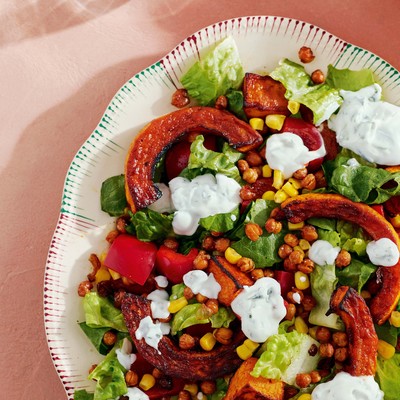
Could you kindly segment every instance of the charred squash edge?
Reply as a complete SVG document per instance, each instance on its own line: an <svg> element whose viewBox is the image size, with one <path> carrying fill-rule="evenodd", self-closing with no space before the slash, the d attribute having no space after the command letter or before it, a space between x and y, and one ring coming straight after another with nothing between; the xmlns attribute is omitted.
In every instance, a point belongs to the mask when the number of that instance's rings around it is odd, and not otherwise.
<svg viewBox="0 0 400 400"><path fill-rule="evenodd" d="M312 217L322 217L340 219L346 220L359 225L375 240L382 238L387 238L391 240L400 248L400 240L398 235L392 225L382 216L366 204L360 203L356 203L343 196L334 194L310 194L301 195L287 200L280 206L289 222L297 223L306 220ZM400 260L395 266L389 267L379 267L377 273L378 278L382 283L380 290L373 298L370 305L370 311L375 322L380 325L384 323L390 316L397 304L400 298Z"/></svg>
<svg viewBox="0 0 400 400"><path fill-rule="evenodd" d="M239 151L244 152L259 146L262 142L262 136L248 124L226 111L208 107L195 106L175 111L154 120L147 125L140 131L131 144L125 162L125 188L127 200L133 212L146 207L161 197L161 192L154 184L153 179L154 169L158 161L172 145L176 141L188 132L200 132L208 133L223 137L233 147Z"/></svg>

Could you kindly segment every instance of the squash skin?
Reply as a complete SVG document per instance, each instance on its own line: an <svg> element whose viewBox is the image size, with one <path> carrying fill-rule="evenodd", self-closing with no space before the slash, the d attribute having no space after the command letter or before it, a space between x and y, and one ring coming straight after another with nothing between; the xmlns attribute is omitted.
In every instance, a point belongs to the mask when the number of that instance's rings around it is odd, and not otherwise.
<svg viewBox="0 0 400 400"><path fill-rule="evenodd" d="M290 222L297 223L312 217L321 217L341 219L360 225L375 241L381 238L387 238L391 240L400 248L400 240L398 235L392 225L382 216L366 204L360 203L356 203L343 196L334 194L315 194L311 193L302 195L287 200L280 206L286 217ZM373 298L370 305L370 311L375 322L380 325L388 319L395 308L400 298L400 260L397 264L391 267L379 267L377 273L378 280L382 283L380 290Z"/></svg>
<svg viewBox="0 0 400 400"><path fill-rule="evenodd" d="M261 135L248 124L226 111L210 107L196 106L177 110L154 120L142 129L132 142L125 163L125 187L127 200L133 213L148 206L161 197L161 191L154 185L153 178L154 169L157 163L163 155L172 145L176 141L188 132L208 133L223 137L233 147L239 151L245 152L260 145L263 139Z"/></svg>
<svg viewBox="0 0 400 400"><path fill-rule="evenodd" d="M330 310L340 316L345 325L349 343L349 356L343 367L344 371L354 376L360 376L375 375L376 369L376 364L378 339L368 307L364 300L358 292L352 288L347 286L341 286L333 293L330 303Z"/></svg>
<svg viewBox="0 0 400 400"><path fill-rule="evenodd" d="M121 309L130 335L134 343L139 354L149 363L163 372L168 376L180 378L192 381L212 380L234 372L241 364L243 360L240 359L235 350L245 339L244 334L240 331L234 336L230 344L219 346L210 351L183 350L169 337L164 335L161 339L158 345L158 351L146 343L144 339L138 340L135 335L141 320L146 317L151 315L150 301L143 297L132 294L126 294L122 301L122 305Z"/></svg>

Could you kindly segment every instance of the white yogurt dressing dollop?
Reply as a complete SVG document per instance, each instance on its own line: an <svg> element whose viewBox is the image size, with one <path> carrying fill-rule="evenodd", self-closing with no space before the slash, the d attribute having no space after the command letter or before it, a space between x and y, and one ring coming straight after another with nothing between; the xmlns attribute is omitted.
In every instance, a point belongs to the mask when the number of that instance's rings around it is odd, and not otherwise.
<svg viewBox="0 0 400 400"><path fill-rule="evenodd" d="M128 391L124 396L128 397L129 400L149 400L149 396L138 388L136 387L130 387L129 386Z"/></svg>
<svg viewBox="0 0 400 400"><path fill-rule="evenodd" d="M255 342L261 343L266 341L268 337L277 333L279 324L286 314L286 309L284 305L284 300L281 294L281 289L279 283L273 278L265 277L257 280L252 286L244 286L243 290L239 294L233 301L231 305L232 310L241 318L241 324L242 330L247 337Z"/></svg>
<svg viewBox="0 0 400 400"><path fill-rule="evenodd" d="M311 151L305 146L301 137L295 134L288 132L284 132L279 134L275 134L268 138L266 145L266 159L268 164L272 169L281 171L286 179L290 178L295 171L304 167L309 162L322 157L325 156L326 152L323 142L319 149Z"/></svg>
<svg viewBox="0 0 400 400"><path fill-rule="evenodd" d="M221 289L220 285L215 279L213 273L208 274L201 270L194 270L190 271L183 276L183 281L185 285L191 289L194 294L200 294L210 299L216 299Z"/></svg>
<svg viewBox="0 0 400 400"><path fill-rule="evenodd" d="M355 92L341 90L340 94L345 99L336 116L332 116L328 122L329 127L336 132L336 137L338 142L341 146L349 149L371 162L384 165L400 165L400 107L380 100L382 89L378 84L374 84Z"/></svg>
<svg viewBox="0 0 400 400"><path fill-rule="evenodd" d="M117 349L116 352L117 359L120 364L127 370L129 370L132 364L136 361L137 357L136 354L131 353L133 349L132 344L127 338L124 338L122 344L121 348Z"/></svg>
<svg viewBox="0 0 400 400"><path fill-rule="evenodd" d="M158 344L161 339L163 335L167 335L170 331L170 325L167 323L154 322L149 315L141 320L138 328L135 333L135 337L139 340L144 339L147 344L152 347L158 350Z"/></svg>
<svg viewBox="0 0 400 400"><path fill-rule="evenodd" d="M368 256L370 260L373 264L381 266L390 267L396 265L399 260L399 251L398 247L394 242L387 238L382 238L376 241L372 241L367 244L366 251Z"/></svg>
<svg viewBox="0 0 400 400"><path fill-rule="evenodd" d="M317 240L310 247L308 255L311 260L315 263L320 266L333 265L340 251L340 248L332 246L328 241L322 240Z"/></svg>
<svg viewBox="0 0 400 400"><path fill-rule="evenodd" d="M152 317L155 319L163 319L168 318L170 314L168 310L169 305L170 305L168 292L165 290L157 289L148 294L147 299L152 301L150 305L152 313Z"/></svg>
<svg viewBox="0 0 400 400"><path fill-rule="evenodd" d="M345 372L339 372L334 378L333 380L319 384L313 391L311 395L312 400L381 400L384 398L384 394L379 387L373 376L353 376Z"/></svg>
<svg viewBox="0 0 400 400"><path fill-rule="evenodd" d="M182 177L176 177L169 182L169 186L173 205L176 211L174 217L172 225L175 233L181 235L190 235L194 234L198 226L200 218L206 217L222 213L227 213L232 211L238 206L241 201L239 194L241 187L235 180L222 174L217 174L214 177L211 173L196 177L191 181Z"/></svg>
<svg viewBox="0 0 400 400"><path fill-rule="evenodd" d="M171 193L169 188L166 184L162 183L155 183L154 185L161 191L162 195L160 198L150 205L147 207L150 209L157 212L162 213L166 212L171 214L174 210L175 211L171 198Z"/></svg>

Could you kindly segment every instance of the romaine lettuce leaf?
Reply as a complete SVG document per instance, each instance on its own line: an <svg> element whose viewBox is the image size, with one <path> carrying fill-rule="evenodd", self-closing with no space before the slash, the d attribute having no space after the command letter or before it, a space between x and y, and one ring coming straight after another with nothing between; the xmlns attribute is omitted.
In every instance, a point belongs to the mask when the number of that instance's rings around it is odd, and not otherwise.
<svg viewBox="0 0 400 400"><path fill-rule="evenodd" d="M345 268L336 270L336 275L340 284L350 286L360 292L373 273L376 271L377 267L371 263L366 263L362 261L352 258L351 263Z"/></svg>
<svg viewBox="0 0 400 400"><path fill-rule="evenodd" d="M288 384L293 385L297 374L310 372L316 368L320 358L318 353L312 357L309 353L310 346L314 344L318 347L319 343L310 336L296 331L288 333L272 335L265 343L266 350L262 353L260 357L256 363L251 375L257 377L261 376L266 378L282 380Z"/></svg>
<svg viewBox="0 0 400 400"><path fill-rule="evenodd" d="M400 353L396 353L393 357L387 360L383 359L382 357L378 357L377 362L377 373L375 377L379 384L381 389L384 393L384 400L398 400L400 391Z"/></svg>
<svg viewBox="0 0 400 400"><path fill-rule="evenodd" d="M201 218L199 223L202 227L208 231L222 232L226 232L234 228L239 217L239 208L237 208L229 213L217 214L212 216Z"/></svg>
<svg viewBox="0 0 400 400"><path fill-rule="evenodd" d="M82 390L76 390L74 393L74 400L92 400L94 399L94 395L93 393L89 393L85 390L84 389Z"/></svg>
<svg viewBox="0 0 400 400"><path fill-rule="evenodd" d="M217 44L215 48L204 56L191 67L181 78L181 83L188 92L189 96L197 100L199 105L213 105L218 97L225 94L230 89L238 89L243 81L244 75L244 71L236 44L232 37L228 37Z"/></svg>
<svg viewBox="0 0 400 400"><path fill-rule="evenodd" d="M330 86L342 90L357 91L363 88L371 85L375 83L375 80L372 71L369 69L356 70L344 69L337 69L332 65L328 65L328 70L327 74L326 83Z"/></svg>
<svg viewBox="0 0 400 400"><path fill-rule="evenodd" d="M85 313L85 321L88 326L94 328L102 328L106 327L114 329L121 332L126 332L128 331L121 311L114 306L111 301L106 298L99 296L97 292L89 292L83 299L83 305Z"/></svg>
<svg viewBox="0 0 400 400"><path fill-rule="evenodd" d="M309 322L314 325L318 325L340 330L344 329L343 323L338 315L334 313L327 316L326 314L330 308L330 299L332 294L335 289L338 280L335 273L335 265L326 265L322 267L316 264L314 271L310 274L310 278L312 291L312 295L315 299L317 303L315 307L311 311L309 317Z"/></svg>
<svg viewBox="0 0 400 400"><path fill-rule="evenodd" d="M89 374L88 379L97 381L93 400L104 400L115 399L124 394L127 393L127 386L125 380L125 369L119 362L116 355L116 349L120 347L122 342L117 342L113 349L110 352L96 368Z"/></svg>
<svg viewBox="0 0 400 400"><path fill-rule="evenodd" d="M274 79L279 81L285 86L286 90L285 96L288 100L297 101L312 110L314 117L314 124L318 125L329 118L340 106L343 101L337 89L331 87L325 83L317 85L313 84L311 78L302 65L295 63L287 59L280 60L279 66L269 75Z"/></svg>
<svg viewBox="0 0 400 400"><path fill-rule="evenodd" d="M236 151L232 149L226 154L206 149L203 144L205 138L201 135L198 135L191 145L190 149L191 153L189 157L189 162L187 167L181 172L180 176L184 177L192 181L195 177L209 173L215 174L220 173L237 181L237 182L241 182L241 176L234 160L237 158ZM228 148L224 149L228 152Z"/></svg>

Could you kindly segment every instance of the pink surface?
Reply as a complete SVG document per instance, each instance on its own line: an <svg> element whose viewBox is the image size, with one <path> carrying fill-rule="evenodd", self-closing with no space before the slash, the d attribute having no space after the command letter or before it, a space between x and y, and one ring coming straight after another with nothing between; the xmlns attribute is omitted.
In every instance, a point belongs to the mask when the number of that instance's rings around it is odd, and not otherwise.
<svg viewBox="0 0 400 400"><path fill-rule="evenodd" d="M111 98L121 85L133 75L156 61L188 35L216 21L244 15L275 15L296 18L315 24L349 42L374 52L399 69L400 65L400 8L398 0L349 0L345 2L334 0L239 1L171 0L19 0L7 0L0 5L0 118L1 122L0 191L0 219L2 224L0 246L2 256L0 294L1 319L0 390L9 399L66 399L65 394L52 363L47 347L43 323L42 296L44 271L48 247L57 221L65 174L75 153L97 124Z"/></svg>

